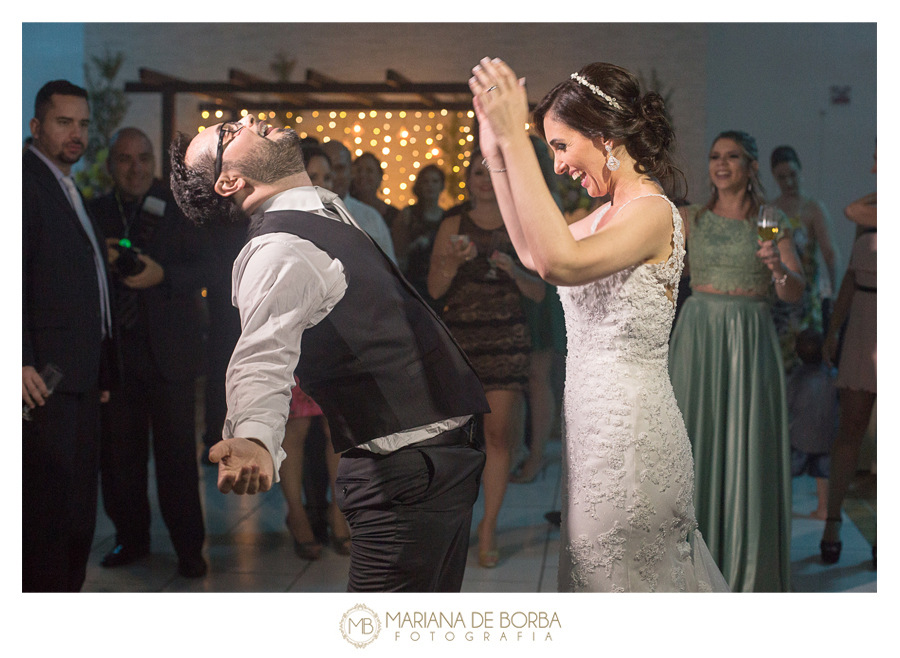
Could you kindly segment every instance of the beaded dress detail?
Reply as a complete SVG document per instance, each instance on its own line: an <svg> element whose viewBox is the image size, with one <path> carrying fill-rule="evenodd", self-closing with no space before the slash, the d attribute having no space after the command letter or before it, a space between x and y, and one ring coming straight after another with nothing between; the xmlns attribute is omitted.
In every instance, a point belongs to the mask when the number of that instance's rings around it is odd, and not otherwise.
<svg viewBox="0 0 900 658"><path fill-rule="evenodd" d="M562 524L558 590L564 591L656 592L675 591L727 591L726 584L696 528L693 504L693 462L691 448L668 374L668 341L675 310L666 290L675 298L685 253L681 217L672 202L673 252L666 262L633 266L587 285L558 288L565 313L568 345L565 409ZM603 216L599 214L592 231Z"/></svg>

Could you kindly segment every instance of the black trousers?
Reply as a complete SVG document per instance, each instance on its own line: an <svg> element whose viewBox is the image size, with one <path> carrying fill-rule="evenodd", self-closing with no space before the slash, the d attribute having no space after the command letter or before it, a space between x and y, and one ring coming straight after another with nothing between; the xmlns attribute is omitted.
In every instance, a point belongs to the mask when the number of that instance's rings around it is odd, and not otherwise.
<svg viewBox="0 0 900 658"><path fill-rule="evenodd" d="M99 460L99 390L80 394L57 392L49 397L45 406L32 409L33 421L23 421L22 534L22 586L24 592L78 592L83 584L96 522Z"/></svg>
<svg viewBox="0 0 900 658"><path fill-rule="evenodd" d="M195 383L193 379L168 381L154 371L153 365L146 365L142 368L127 369L122 389L111 391L109 404L103 405L103 429L101 447L101 480L104 509L115 526L117 543L133 546L150 546L151 513L148 492L148 466L151 432L160 510L178 557L190 558L200 556L205 536L200 496L195 433Z"/></svg>
<svg viewBox="0 0 900 658"><path fill-rule="evenodd" d="M379 455L355 448L343 454L338 469L336 493L339 507L347 519L351 530L352 542L348 591L355 592L459 592L464 576L473 506L477 498L485 457L470 441L471 432L469 425L438 436L452 445L413 445L386 455Z"/></svg>

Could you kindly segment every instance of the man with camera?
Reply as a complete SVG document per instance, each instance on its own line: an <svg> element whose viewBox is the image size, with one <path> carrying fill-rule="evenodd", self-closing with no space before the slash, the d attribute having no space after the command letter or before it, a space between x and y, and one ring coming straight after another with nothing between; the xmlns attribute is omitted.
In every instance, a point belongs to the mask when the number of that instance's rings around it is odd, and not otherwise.
<svg viewBox="0 0 900 658"><path fill-rule="evenodd" d="M148 464L151 427L159 505L178 558L178 574L196 579L205 575L208 567L201 553L205 535L200 499L195 438L195 381L200 368L202 341L199 291L202 285L203 234L181 214L165 184L154 178L155 160L151 143L143 131L130 127L119 130L110 142L107 166L115 184L113 191L89 204L105 232L111 278L115 328L111 361L114 373L109 400L102 413L101 486L104 508L116 527L116 545L100 562L106 568L127 565L149 553L151 516L148 495Z"/></svg>

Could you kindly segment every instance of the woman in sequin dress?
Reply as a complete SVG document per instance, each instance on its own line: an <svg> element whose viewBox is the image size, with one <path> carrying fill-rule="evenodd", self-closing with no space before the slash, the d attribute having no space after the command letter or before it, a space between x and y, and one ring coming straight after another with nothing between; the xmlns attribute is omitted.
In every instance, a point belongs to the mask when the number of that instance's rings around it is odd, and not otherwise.
<svg viewBox="0 0 900 658"><path fill-rule="evenodd" d="M522 442L525 419L525 395L528 383L531 348L530 330L522 303L524 297L541 302L545 293L544 282L535 274L526 270L516 256L503 221L488 171L477 150L471 157L467 180L471 209L445 218L436 234L428 280L428 290L433 299L443 298L442 318L470 360L484 387L491 410L483 419L486 461L482 478L485 506L484 517L478 527L479 563L489 569L497 564L499 556L496 534L498 518L510 474L512 450Z"/></svg>

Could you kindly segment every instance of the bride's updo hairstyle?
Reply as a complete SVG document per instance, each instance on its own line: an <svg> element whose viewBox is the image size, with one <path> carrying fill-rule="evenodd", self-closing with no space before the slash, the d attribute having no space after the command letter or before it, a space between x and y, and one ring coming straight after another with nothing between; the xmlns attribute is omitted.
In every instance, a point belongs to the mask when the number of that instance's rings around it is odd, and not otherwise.
<svg viewBox="0 0 900 658"><path fill-rule="evenodd" d="M549 116L590 139L599 137L622 141L629 155L635 160L635 172L653 177L670 190L675 186L686 188L685 176L673 163L670 151L675 139L671 125L665 113L664 100L658 93L651 91L641 95L639 82L635 76L625 69L608 63L593 63L582 68L579 72L555 87L544 97L535 110L533 117L534 126L540 136L545 140L544 119Z"/></svg>

